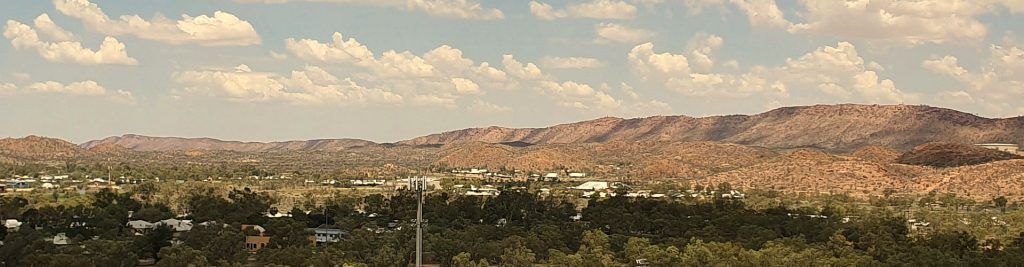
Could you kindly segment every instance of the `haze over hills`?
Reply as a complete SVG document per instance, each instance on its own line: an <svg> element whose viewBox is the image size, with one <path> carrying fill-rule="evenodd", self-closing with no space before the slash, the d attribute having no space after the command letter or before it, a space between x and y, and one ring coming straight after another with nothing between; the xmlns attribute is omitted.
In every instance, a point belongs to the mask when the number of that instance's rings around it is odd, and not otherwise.
<svg viewBox="0 0 1024 267"><path fill-rule="evenodd" d="M755 115L737 115L696 118L685 116L660 116L634 119L604 118L543 128L528 128L522 129L495 127L466 129L430 135L400 142L401 144L418 145L444 144L475 141L489 143L522 142L541 144L621 141L715 141L782 149L807 147L834 150L851 151L864 146L877 145L907 150L920 144L936 141L959 143L1001 142L1010 143L1024 143L1024 117L1001 119L984 118L950 109L911 105L864 105L844 104L789 107L781 108Z"/></svg>
<svg viewBox="0 0 1024 267"><path fill-rule="evenodd" d="M332 139L274 142L249 142L225 141L208 138L154 137L128 134L82 143L80 147L86 149L106 146L104 151L121 147L135 151L175 151L216 150L246 152L292 151L339 151L368 146L439 146L476 142L524 146L539 144L602 143L613 141L708 141L756 146L775 149L814 148L843 152L852 152L864 147L878 146L907 151L918 145L931 142L961 143L965 144L995 142L1024 144L1024 117L1000 119L985 118L950 109L911 105L866 105L844 104L789 107L781 108L754 115L734 115L697 118L685 116L662 116L628 119L610 117L543 128L511 128L495 127L463 129L419 137L391 144L379 144L371 141L355 139Z"/></svg>
<svg viewBox="0 0 1024 267"><path fill-rule="evenodd" d="M89 149L104 145L115 145L136 151L172 151L195 150L217 150L247 152L285 151L334 151L357 147L376 145L374 142L356 139L327 139L296 141L270 142L250 142L226 141L208 138L153 137L129 134L117 137L109 137L104 139L91 141L81 144L83 148Z"/></svg>
<svg viewBox="0 0 1024 267"><path fill-rule="evenodd" d="M969 193L968 198L983 199L1003 195L1015 200L1024 200L1024 187L1018 186L1024 161L1011 154L976 147L971 144L993 142L1020 143L1024 140L1024 118L996 119L983 118L952 110L923 106L831 105L783 108L756 115L739 115L698 118L671 116L631 119L607 118L535 129L487 128L467 129L426 136L391 144L382 144L356 139L334 139L261 143L229 141L206 138L150 137L137 135L117 136L76 145L62 140L35 136L0 139L0 163L23 163L46 162L54 164L102 162L117 162L133 164L206 164L212 166L260 166L282 172L303 172L314 166L346 166L352 174L376 173L390 175L416 169L435 168L439 170L478 168L497 170L518 170L530 173L582 171L601 179L688 181L708 185L726 182L739 187L772 189L790 192L844 193L860 197L879 195L888 190L923 194L931 191Z"/></svg>

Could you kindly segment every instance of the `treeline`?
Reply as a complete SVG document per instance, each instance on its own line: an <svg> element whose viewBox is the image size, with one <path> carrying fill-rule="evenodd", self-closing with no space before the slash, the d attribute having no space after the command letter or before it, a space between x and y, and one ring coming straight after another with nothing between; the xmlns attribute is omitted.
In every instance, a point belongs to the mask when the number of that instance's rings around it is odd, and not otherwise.
<svg viewBox="0 0 1024 267"><path fill-rule="evenodd" d="M847 220L827 207L822 210L796 210L780 207L758 210L746 207L742 201L722 200L701 203L667 200L618 197L590 200L579 210L575 199L547 197L509 189L496 197L465 197L441 192L428 195L425 200L425 260L445 266L532 266L536 264L551 266L998 266L1015 266L1024 261L1024 242L979 242L978 238L962 232L911 233L904 218L882 214ZM273 209L274 200L268 195L244 189L227 192L197 190L181 200L194 226L190 231L176 233L170 227L159 227L138 236L124 225L130 220L158 221L178 216L143 187L132 192L120 193L104 190L92 196L90 205L31 208L29 201L16 197L0 197L0 217L25 223L17 232L1 233L0 262L6 266L136 266L140 259L154 260L157 266L242 266L253 263L266 266L406 266L414 256L415 197L411 192L355 198L337 193L312 210L293 209L288 216L266 216L284 212ZM241 224L261 224L271 238L267 246L251 254L245 248L245 236L258 235L251 229L243 230ZM312 244L307 228L330 227L345 231L339 243ZM43 239L63 233L76 245L56 245Z"/></svg>

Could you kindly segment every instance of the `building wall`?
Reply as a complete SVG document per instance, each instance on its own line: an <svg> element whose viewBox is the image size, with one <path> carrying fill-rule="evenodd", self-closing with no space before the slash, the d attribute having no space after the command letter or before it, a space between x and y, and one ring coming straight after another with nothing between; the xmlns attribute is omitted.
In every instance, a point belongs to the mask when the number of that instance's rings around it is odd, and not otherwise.
<svg viewBox="0 0 1024 267"><path fill-rule="evenodd" d="M246 236L246 249L253 252L257 251L263 248L270 243L270 237L266 236Z"/></svg>

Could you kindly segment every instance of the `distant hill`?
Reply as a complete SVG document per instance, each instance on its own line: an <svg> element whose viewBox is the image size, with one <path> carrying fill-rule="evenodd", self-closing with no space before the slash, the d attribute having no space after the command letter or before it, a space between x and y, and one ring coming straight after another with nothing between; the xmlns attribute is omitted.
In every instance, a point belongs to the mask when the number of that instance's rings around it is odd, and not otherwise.
<svg viewBox="0 0 1024 267"><path fill-rule="evenodd" d="M72 143L63 140L37 136L29 136L22 138L8 138L0 139L0 154L16 157L43 158L49 158L72 157L82 154L85 150Z"/></svg>
<svg viewBox="0 0 1024 267"><path fill-rule="evenodd" d="M241 142L202 138L152 137L137 135L124 135L83 143L82 147L87 149L103 144L113 144L135 151L171 151L224 150L244 152L285 151L335 151L367 146L437 148L452 144L477 142L503 145L507 147L522 148L536 145L650 141L679 142L707 141L738 144L784 150L807 148L850 153L869 146L887 147L905 152L919 145L932 142L965 143L1024 143L1024 117L997 119L981 117L949 109L916 105L870 105L842 104L786 107L754 115L733 115L696 118L685 116L661 116L627 119L609 117L542 128L508 128L500 127L472 128L428 135L396 143L378 144L370 141L354 139L334 139L275 142ZM886 153L877 149L874 153Z"/></svg>
<svg viewBox="0 0 1024 267"><path fill-rule="evenodd" d="M1006 152L965 144L941 143L930 143L921 145L899 157L898 162L904 164L938 167L953 167L982 164L991 162L1014 159L1024 159L1024 157Z"/></svg>
<svg viewBox="0 0 1024 267"><path fill-rule="evenodd" d="M154 137L129 134L127 135L111 137L100 140L91 141L81 144L84 149L91 149L106 145L114 145L136 151L194 151L198 150L219 151L256 152L279 151L338 151L352 148L377 145L374 142L356 139L330 139L299 141L269 142L250 142L226 141L209 138Z"/></svg>
<svg viewBox="0 0 1024 267"><path fill-rule="evenodd" d="M737 115L696 118L685 116L660 116L634 119L604 118L543 128L512 128L494 127L465 129L424 136L400 142L409 145L430 145L472 142L501 143L520 142L534 144L549 144L624 141L716 141L780 149L801 148L815 148L848 152L871 145L889 147L904 151L927 142L981 143L985 142L1024 143L1024 117L1001 119L986 118L950 109L913 105L866 105L844 104L789 107L781 108L755 115Z"/></svg>

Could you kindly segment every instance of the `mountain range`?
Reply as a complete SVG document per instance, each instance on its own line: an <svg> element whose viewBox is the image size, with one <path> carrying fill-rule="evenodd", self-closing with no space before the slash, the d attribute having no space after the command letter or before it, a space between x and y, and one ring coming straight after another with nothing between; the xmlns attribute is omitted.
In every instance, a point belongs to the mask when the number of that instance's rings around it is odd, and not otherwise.
<svg viewBox="0 0 1024 267"><path fill-rule="evenodd" d="M813 148L834 151L853 151L859 148L874 145L906 150L928 142L969 143L1024 143L1024 117L993 119L949 109L918 105L870 105L843 104L788 107L775 109L761 114L700 117L678 116L659 116L628 119L609 117L542 128L510 128L500 127L472 128L427 135L393 143L379 143L356 139L330 139L260 143L229 141L205 138L152 137L130 134L86 142L80 145L84 150L103 145L115 145L137 151L220 150L248 152L283 151L339 151L357 147L406 145L411 146L436 146L473 142L511 144L515 146L542 144L599 143L613 141L710 141L780 149Z"/></svg>

